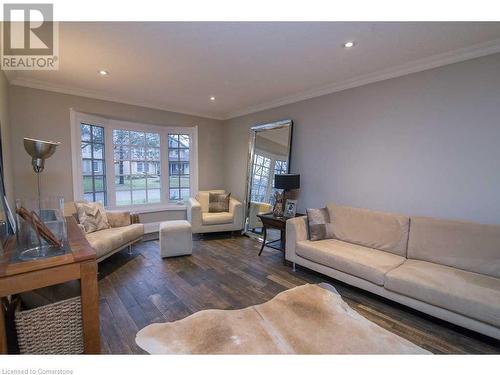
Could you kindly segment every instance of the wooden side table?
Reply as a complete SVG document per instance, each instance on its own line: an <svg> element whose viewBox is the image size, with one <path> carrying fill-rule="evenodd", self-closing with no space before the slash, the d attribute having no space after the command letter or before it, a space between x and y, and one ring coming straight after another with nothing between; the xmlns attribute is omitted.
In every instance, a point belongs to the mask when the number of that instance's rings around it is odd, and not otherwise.
<svg viewBox="0 0 500 375"><path fill-rule="evenodd" d="M80 280L81 288L82 317L84 341L84 353L89 354L100 354L99 313L96 252L90 245L73 217L66 217L67 225L68 239L71 252L63 255L37 260L13 263L13 238L9 247L7 244L5 253L0 257L0 298L73 280ZM7 354L7 340L5 328L5 318L3 308L0 308L0 354Z"/></svg>
<svg viewBox="0 0 500 375"><path fill-rule="evenodd" d="M286 221L290 218L282 217L276 217L271 213L267 214L259 214L257 215L261 220L263 224L263 243L258 255L260 256L265 246L282 251L285 257L286 241ZM272 241L266 242L267 238L267 229L276 229L280 231L280 239ZM297 213L295 217L305 216L303 214Z"/></svg>

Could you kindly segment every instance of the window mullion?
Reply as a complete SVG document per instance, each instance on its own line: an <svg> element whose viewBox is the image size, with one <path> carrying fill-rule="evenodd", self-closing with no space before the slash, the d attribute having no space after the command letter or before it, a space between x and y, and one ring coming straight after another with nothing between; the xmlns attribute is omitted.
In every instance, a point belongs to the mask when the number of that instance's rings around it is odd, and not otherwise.
<svg viewBox="0 0 500 375"><path fill-rule="evenodd" d="M113 143L113 137L112 128L108 126L105 127L104 148L105 158L104 162L105 166L106 186L107 194L106 192L108 206L112 207L112 208L116 207L115 182L114 158Z"/></svg>

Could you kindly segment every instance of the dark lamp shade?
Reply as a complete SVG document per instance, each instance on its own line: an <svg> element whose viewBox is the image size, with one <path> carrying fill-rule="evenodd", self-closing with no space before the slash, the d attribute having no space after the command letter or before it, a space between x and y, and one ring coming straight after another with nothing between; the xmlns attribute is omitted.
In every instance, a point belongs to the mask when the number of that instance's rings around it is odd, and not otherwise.
<svg viewBox="0 0 500 375"><path fill-rule="evenodd" d="M277 174L273 177L275 177L274 182L274 187L278 189L290 190L295 189L299 189L300 187L300 175L298 174Z"/></svg>

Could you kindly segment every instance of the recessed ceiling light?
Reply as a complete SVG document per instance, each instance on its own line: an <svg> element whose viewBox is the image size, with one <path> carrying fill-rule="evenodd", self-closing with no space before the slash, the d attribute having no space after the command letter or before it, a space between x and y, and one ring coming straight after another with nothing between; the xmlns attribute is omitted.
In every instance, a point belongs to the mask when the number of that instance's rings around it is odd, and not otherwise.
<svg viewBox="0 0 500 375"><path fill-rule="evenodd" d="M354 47L355 44L354 41L348 41L344 43L344 48L350 48Z"/></svg>
<svg viewBox="0 0 500 375"><path fill-rule="evenodd" d="M211 96L210 99L210 101L214 101L217 99L213 96Z"/></svg>
<svg viewBox="0 0 500 375"><path fill-rule="evenodd" d="M109 72L105 70L99 70L99 74L103 76L105 76L109 75Z"/></svg>

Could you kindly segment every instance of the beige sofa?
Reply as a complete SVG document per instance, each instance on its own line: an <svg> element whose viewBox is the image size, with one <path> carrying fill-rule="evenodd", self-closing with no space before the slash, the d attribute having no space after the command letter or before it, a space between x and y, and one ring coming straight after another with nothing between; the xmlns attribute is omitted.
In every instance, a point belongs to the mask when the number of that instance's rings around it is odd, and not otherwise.
<svg viewBox="0 0 500 375"><path fill-rule="evenodd" d="M395 301L436 317L500 340L500 225L488 225L423 217L413 217L329 204L328 208L335 238L317 241L308 240L307 217L301 217L287 220L286 259L302 266Z"/></svg>
<svg viewBox="0 0 500 375"><path fill-rule="evenodd" d="M140 223L137 215L132 214L128 211L112 211L106 210L106 215L111 228L84 234L90 245L96 250L97 261L99 262L120 251L142 240L144 233L144 225ZM67 202L64 209L65 216L74 216L78 222L76 212L76 208L74 202Z"/></svg>
<svg viewBox="0 0 500 375"><path fill-rule="evenodd" d="M187 217L192 227L192 233L226 232L229 231L238 231L243 229L243 208L241 203L234 198L230 198L229 212L209 213L209 193L224 193L224 190L211 190L209 191L200 191L195 198L190 198L188 203L187 212Z"/></svg>

